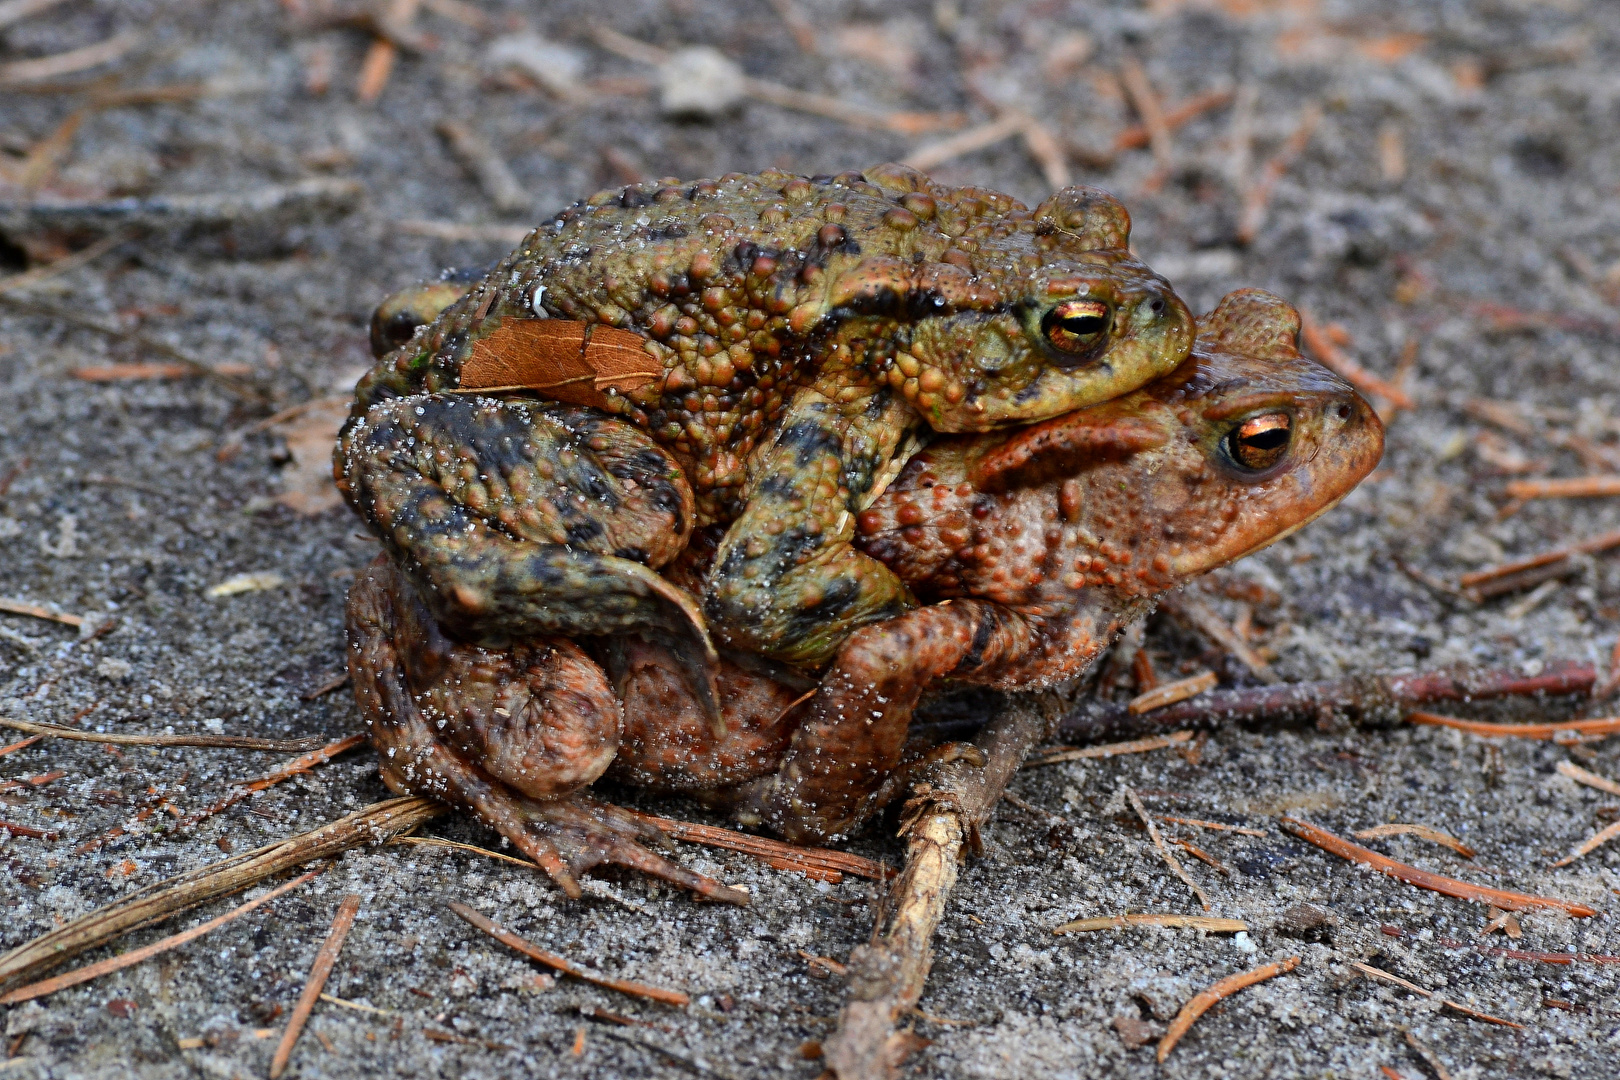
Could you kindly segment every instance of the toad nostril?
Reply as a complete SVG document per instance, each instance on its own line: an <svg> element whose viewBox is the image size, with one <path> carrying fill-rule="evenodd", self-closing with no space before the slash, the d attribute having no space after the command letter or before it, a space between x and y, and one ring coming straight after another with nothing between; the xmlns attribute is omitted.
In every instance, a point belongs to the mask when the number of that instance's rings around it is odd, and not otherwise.
<svg viewBox="0 0 1620 1080"><path fill-rule="evenodd" d="M1161 298L1156 298L1150 302L1150 310L1157 315L1163 313L1166 306L1165 301Z"/></svg>
<svg viewBox="0 0 1620 1080"><path fill-rule="evenodd" d="M1341 403L1336 410L1337 414L1340 419L1348 419L1352 412L1351 406L1347 403Z"/></svg>

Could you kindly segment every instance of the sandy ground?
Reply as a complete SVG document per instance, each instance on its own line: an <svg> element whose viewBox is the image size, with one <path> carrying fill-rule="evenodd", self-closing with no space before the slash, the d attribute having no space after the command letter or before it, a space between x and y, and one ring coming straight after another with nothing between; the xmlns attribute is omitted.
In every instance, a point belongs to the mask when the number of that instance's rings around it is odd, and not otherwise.
<svg viewBox="0 0 1620 1080"><path fill-rule="evenodd" d="M71 0L0 30L0 259L22 272L130 224L143 231L86 264L0 296L0 595L86 616L86 630L0 614L0 714L114 729L343 736L359 722L344 692L304 699L340 669L343 593L375 545L310 483L333 419L319 408L264 430L249 427L275 411L345 390L366 358L365 317L386 290L503 252L499 233L633 175L694 177L774 165L813 174L903 157L950 133L901 134L746 100L709 119L662 116L656 67L603 50L589 30L607 4L426 4L376 103L357 102L355 84L372 37L311 0L228 4ZM1384 467L1329 518L1230 571L1211 602L1234 619L1247 582L1275 592L1253 612L1258 638L1289 680L1467 662L1503 666L1606 657L1620 622L1620 570L1603 555L1546 590L1474 604L1419 583L1396 560L1438 580L1620 526L1606 500L1535 502L1502 519L1504 471L1573 476L1620 458L1620 8L1606 0L1380 3L1369 0L1164 0L1143 4L625 1L611 6L615 30L665 47L710 43L753 75L879 112L963 112L970 127L1016 107L1061 140L1073 178L1117 191L1136 214L1135 246L1201 310L1238 285L1269 287L1345 329L1344 352L1386 377L1408 356L1415 410L1395 417ZM1156 753L1025 771L1013 789L1041 813L1003 807L950 907L909 1076L1433 1077L1405 1031L1454 1076L1612 1077L1620 1052L1620 965L1536 963L1475 950L1485 910L1355 869L1279 831L1284 809L1342 834L1392 820L1437 826L1479 849L1472 861L1412 836L1373 842L1392 856L1479 882L1590 903L1598 918L1526 915L1517 949L1620 954L1620 843L1556 870L1548 864L1615 817L1617 801L1553 771L1562 760L1620 778L1620 742L1494 744L1438 729L1351 730L1329 726L1219 731L1191 754ZM684 862L754 891L747 910L708 905L611 874L598 895L570 902L537 873L447 849L397 846L353 852L312 884L180 951L7 1013L0 1069L7 1077L263 1076L280 1026L343 894L364 900L328 992L387 1014L320 1005L293 1057L292 1076L816 1076L800 1047L831 1033L842 980L810 971L798 950L840 959L871 930L871 887L817 884L739 857L683 845ZM281 759L237 750L123 750L47 741L0 757L0 819L62 834L0 842L0 947L9 948L136 887L340 816L385 794L364 748L187 830L175 822ZM1081 915L1199 910L1123 807L1126 783L1155 811L1257 827L1264 837L1175 827L1231 870L1186 860L1219 914L1249 920L1246 937L1144 929L1055 938L1052 927ZM549 948L617 975L690 990L684 1012L568 981L556 984L446 911L462 899ZM1296 954L1299 968L1206 1014L1162 1068L1116 1028L1155 1036L1184 1000L1217 978ZM1168 108L1209 90L1236 90L1157 148L1111 149L1137 119L1118 78L1135 57ZM1028 145L1015 137L938 164L936 176L1040 199L1051 185ZM186 225L193 201L313 181L326 187L229 224ZM508 164L519 192L476 181L434 129L444 119L465 123ZM1250 246L1238 244L1245 199L1311 110L1321 121L1279 180ZM163 346L242 376L91 382L75 371L126 362L177 363ZM10 64L140 33L111 64L39 79ZM1198 669L1204 645L1160 616L1146 638L1161 673ZM1359 960L1524 1027L1489 1026L1353 972ZM90 221L43 205L129 195L170 202ZM526 28L545 36L530 75L490 60ZM1290 937L1283 911L1305 901L1332 912L1326 933ZM1545 702L1475 715L1560 718L1607 703ZM258 571L280 575L280 586L214 599L210 587ZM188 100L119 105L107 88L176 87ZM894 861L900 846L875 828L854 849ZM583 1018L582 1006L617 1010L650 1026L616 1027ZM486 845L489 832L456 820L428 831ZM1481 421L1476 397L1523 404L1498 423ZM777 9L800 12L819 56L800 45ZM478 227L447 240L405 222ZM82 125L44 144L80 108ZM644 804L699 819L691 805Z"/></svg>

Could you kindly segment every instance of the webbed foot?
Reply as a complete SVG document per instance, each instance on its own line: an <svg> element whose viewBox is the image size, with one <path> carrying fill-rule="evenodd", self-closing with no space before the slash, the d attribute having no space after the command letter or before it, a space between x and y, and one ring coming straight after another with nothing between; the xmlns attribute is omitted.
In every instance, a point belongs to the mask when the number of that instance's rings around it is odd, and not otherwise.
<svg viewBox="0 0 1620 1080"><path fill-rule="evenodd" d="M453 642L441 633L415 591L386 557L380 555L354 583L347 608L350 672L360 710L369 725L384 782L395 792L425 795L475 814L540 866L569 896L580 896L578 874L605 863L634 869L715 900L743 904L746 895L657 855L642 843L663 841L661 835L626 812L577 794L604 771L619 743L619 706L600 669L568 641L540 641L501 651Z"/></svg>

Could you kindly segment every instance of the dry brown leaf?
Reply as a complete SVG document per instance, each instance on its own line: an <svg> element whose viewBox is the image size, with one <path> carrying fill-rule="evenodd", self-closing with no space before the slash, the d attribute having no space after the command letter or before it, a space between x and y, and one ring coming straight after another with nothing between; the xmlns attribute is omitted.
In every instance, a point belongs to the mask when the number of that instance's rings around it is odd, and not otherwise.
<svg viewBox="0 0 1620 1080"><path fill-rule="evenodd" d="M572 404L601 407L608 401L605 391L611 388L624 394L664 376L663 364L647 350L647 341L637 333L601 325L554 319L507 319L492 333L475 343L472 357L461 367L461 389L521 388L543 390L549 398Z"/></svg>
<svg viewBox="0 0 1620 1080"><path fill-rule="evenodd" d="M292 461L282 472L283 491L275 500L304 516L315 516L342 504L342 497L332 479L332 456L339 429L348 415L348 402L337 399L318 401L285 422L271 427L283 438Z"/></svg>

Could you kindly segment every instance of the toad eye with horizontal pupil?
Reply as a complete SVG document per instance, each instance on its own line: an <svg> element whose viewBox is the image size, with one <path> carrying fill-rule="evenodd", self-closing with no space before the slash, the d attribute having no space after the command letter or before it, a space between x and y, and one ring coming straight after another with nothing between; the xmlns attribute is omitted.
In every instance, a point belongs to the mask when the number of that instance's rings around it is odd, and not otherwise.
<svg viewBox="0 0 1620 1080"><path fill-rule="evenodd" d="M1069 353L1083 353L1095 347L1108 333L1111 312L1107 305L1098 301L1070 300L1057 305L1042 319L1042 330L1048 342L1061 351Z"/></svg>
<svg viewBox="0 0 1620 1080"><path fill-rule="evenodd" d="M1255 471L1263 470L1277 463L1286 452L1291 441L1291 417L1285 413L1274 413L1249 418L1228 435L1228 451L1234 462L1244 469Z"/></svg>

